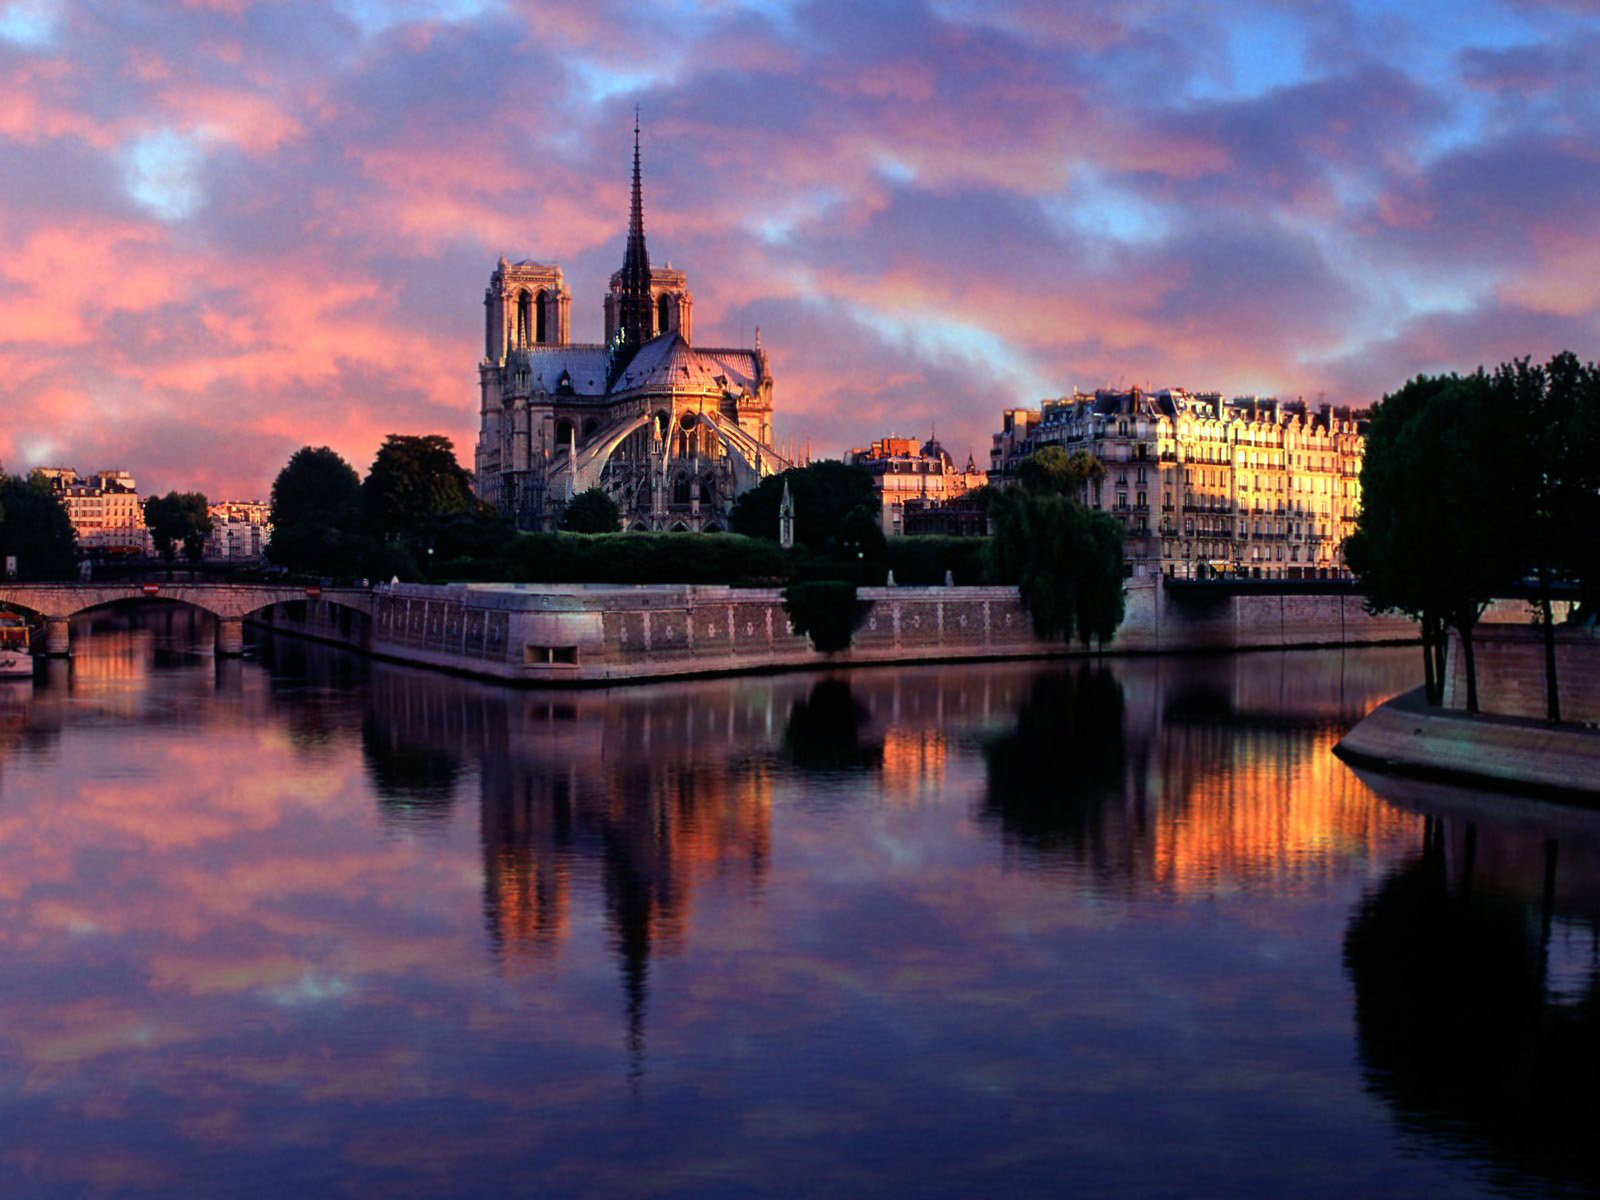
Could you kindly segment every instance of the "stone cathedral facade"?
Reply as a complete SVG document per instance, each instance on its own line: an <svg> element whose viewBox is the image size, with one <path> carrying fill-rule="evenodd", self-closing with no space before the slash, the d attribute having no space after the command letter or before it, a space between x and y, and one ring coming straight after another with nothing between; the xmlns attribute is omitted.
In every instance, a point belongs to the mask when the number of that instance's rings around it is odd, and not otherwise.
<svg viewBox="0 0 1600 1200"><path fill-rule="evenodd" d="M758 330L752 350L692 346L692 297L683 271L651 267L645 242L638 131L636 126L629 231L623 265L612 277L604 301L605 343L582 344L570 342L570 295L559 266L499 259L486 292L485 356L479 367L481 426L475 457L477 493L524 529L554 529L571 498L590 487L600 486L618 503L625 530L723 531L735 498L763 477L789 468L772 445L773 381Z"/></svg>

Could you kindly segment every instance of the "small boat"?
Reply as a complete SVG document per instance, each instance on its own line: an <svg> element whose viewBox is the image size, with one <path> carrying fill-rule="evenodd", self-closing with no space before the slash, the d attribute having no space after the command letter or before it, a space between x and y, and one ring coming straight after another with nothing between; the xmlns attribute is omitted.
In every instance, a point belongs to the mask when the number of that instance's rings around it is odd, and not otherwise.
<svg viewBox="0 0 1600 1200"><path fill-rule="evenodd" d="M29 627L23 618L13 613L0 612L0 678L32 677L34 670L34 663L30 652Z"/></svg>

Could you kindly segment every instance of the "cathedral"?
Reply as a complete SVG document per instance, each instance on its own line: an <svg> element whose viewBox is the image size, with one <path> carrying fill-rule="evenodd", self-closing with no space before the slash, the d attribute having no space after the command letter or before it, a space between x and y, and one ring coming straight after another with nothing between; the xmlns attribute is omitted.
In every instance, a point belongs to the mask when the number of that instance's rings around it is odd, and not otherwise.
<svg viewBox="0 0 1600 1200"><path fill-rule="evenodd" d="M500 259L486 289L485 357L480 365L481 429L476 451L476 489L520 529L554 529L572 497L596 485L616 500L625 530L723 531L735 498L762 478L790 467L772 446L773 382L757 330L754 349L699 348L692 345L692 297L683 271L651 267L644 234L639 137L636 123L630 219L625 255L604 299L605 344L572 343L569 339L570 298L560 266Z"/></svg>

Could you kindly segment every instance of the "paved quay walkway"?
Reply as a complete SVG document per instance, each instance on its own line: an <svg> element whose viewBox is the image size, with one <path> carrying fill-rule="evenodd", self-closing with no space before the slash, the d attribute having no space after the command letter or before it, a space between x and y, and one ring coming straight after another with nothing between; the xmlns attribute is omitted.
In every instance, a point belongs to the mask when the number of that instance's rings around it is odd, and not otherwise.
<svg viewBox="0 0 1600 1200"><path fill-rule="evenodd" d="M1459 710L1429 707L1420 688L1382 704L1349 731L1336 748L1336 753L1353 764L1375 770L1455 784L1600 804L1600 731L1574 726L1548 726L1541 722L1494 716L1470 716Z"/></svg>

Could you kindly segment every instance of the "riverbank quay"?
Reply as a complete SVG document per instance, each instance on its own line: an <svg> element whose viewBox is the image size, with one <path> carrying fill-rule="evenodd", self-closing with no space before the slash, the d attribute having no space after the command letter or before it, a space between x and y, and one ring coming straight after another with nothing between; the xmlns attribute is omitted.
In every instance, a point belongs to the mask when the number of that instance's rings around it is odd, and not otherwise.
<svg viewBox="0 0 1600 1200"><path fill-rule="evenodd" d="M1553 726L1530 718L1467 714L1460 709L1428 706L1421 687L1377 706L1335 746L1335 753L1351 764L1379 772L1461 786L1592 804L1600 803L1600 730L1574 725Z"/></svg>
<svg viewBox="0 0 1600 1200"><path fill-rule="evenodd" d="M1387 701L1362 720L1339 744L1335 751L1352 763L1404 776L1590 803L1600 802L1600 629L1572 626L1557 627L1554 637L1561 724L1548 723L1543 631L1524 623L1481 624L1473 633L1480 714L1465 713L1466 678L1459 636L1452 633L1447 655L1442 705L1428 706L1421 689Z"/></svg>
<svg viewBox="0 0 1600 1200"><path fill-rule="evenodd" d="M259 628L341 644L386 659L504 681L544 685L600 685L628 681L803 668L1082 656L1080 645L1038 639L1014 587L888 587L859 589L867 610L848 650L826 655L791 630L780 589L658 585L393 584L372 589L370 618L324 598L310 598L264 611L254 622ZM1132 654L1344 646L1405 642L1417 637L1416 624L1398 615L1369 615L1357 594L1191 595L1171 592L1157 579L1129 580L1125 622L1104 653Z"/></svg>

